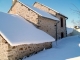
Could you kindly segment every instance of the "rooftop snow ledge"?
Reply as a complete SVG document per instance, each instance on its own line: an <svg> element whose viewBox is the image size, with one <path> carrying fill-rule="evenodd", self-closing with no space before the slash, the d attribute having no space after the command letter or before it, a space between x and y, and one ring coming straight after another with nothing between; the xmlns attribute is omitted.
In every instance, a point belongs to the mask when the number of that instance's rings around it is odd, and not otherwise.
<svg viewBox="0 0 80 60"><path fill-rule="evenodd" d="M55 39L43 31L38 29L33 25L21 17L17 15L14 15L6 13L0 12L0 19L1 17L0 24L0 34L4 37L5 41L6 39L8 43L13 46L17 45L26 44L35 44L47 42L51 42L55 41Z"/></svg>

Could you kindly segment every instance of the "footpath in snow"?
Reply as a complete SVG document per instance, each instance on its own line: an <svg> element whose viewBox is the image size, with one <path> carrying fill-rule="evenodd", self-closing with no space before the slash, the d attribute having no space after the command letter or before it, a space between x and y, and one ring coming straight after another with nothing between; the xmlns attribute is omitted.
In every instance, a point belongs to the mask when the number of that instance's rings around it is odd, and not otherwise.
<svg viewBox="0 0 80 60"><path fill-rule="evenodd" d="M60 40L57 42L57 47L54 41L53 45L53 48L45 50L39 53L32 56L28 57L22 60L80 60L80 36L74 36L70 37L64 38Z"/></svg>

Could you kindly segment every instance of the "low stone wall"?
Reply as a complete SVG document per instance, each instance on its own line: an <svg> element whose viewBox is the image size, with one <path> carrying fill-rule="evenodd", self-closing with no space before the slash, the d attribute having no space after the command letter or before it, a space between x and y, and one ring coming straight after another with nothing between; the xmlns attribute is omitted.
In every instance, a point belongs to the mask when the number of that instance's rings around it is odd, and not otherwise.
<svg viewBox="0 0 80 60"><path fill-rule="evenodd" d="M29 57L30 55L35 54L43 50L44 48L47 49L52 47L52 42L48 42L36 44L26 44L15 46L11 46L0 34L0 60L17 60L21 59L25 56Z"/></svg>
<svg viewBox="0 0 80 60"><path fill-rule="evenodd" d="M47 49L52 47L52 43L50 42L45 42L47 43L34 44L28 44L30 45L27 44L15 46L10 47L8 53L9 53L8 56L9 60L17 60L21 59L25 56L29 57L30 55L35 54L38 52L43 50L44 48Z"/></svg>
<svg viewBox="0 0 80 60"><path fill-rule="evenodd" d="M8 52L7 51L9 47L10 46L4 38L0 35L0 60L8 60Z"/></svg>

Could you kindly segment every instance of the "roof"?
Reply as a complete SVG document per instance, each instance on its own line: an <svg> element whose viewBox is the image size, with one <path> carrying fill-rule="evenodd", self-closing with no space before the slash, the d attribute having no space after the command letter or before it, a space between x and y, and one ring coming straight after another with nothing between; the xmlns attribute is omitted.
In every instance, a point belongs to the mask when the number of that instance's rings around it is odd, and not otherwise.
<svg viewBox="0 0 80 60"><path fill-rule="evenodd" d="M27 4L26 5L19 1L19 3L23 4L24 5L35 12L41 16L48 18L59 21L59 19L57 17L53 16L50 14L46 12L35 7L31 6Z"/></svg>
<svg viewBox="0 0 80 60"><path fill-rule="evenodd" d="M65 18L69 18L67 17L61 13L45 5L38 2L35 2L33 5L36 3L38 3L54 11L62 16L64 16Z"/></svg>
<svg viewBox="0 0 80 60"><path fill-rule="evenodd" d="M8 43L13 46L23 44L36 44L46 42L50 42L55 41L55 39L46 33L41 30L38 29L33 25L21 17L17 15L14 15L6 13L0 12L0 33L3 37L6 41L7 40Z"/></svg>

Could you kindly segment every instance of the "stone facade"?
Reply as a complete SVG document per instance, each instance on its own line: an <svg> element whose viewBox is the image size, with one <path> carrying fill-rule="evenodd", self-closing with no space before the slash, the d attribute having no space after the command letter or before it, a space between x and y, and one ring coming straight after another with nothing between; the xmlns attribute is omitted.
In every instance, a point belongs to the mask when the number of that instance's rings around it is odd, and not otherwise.
<svg viewBox="0 0 80 60"><path fill-rule="evenodd" d="M15 4L16 5L13 5L9 12L11 14L17 14L22 17L26 20L36 25L38 24L38 14L36 13L32 10L26 6L21 3L17 1Z"/></svg>
<svg viewBox="0 0 80 60"><path fill-rule="evenodd" d="M43 30L44 31L53 37L56 38L56 23L55 22L57 21L53 20L39 16L39 29Z"/></svg>
<svg viewBox="0 0 80 60"><path fill-rule="evenodd" d="M30 9L26 6L25 5L18 1L15 3L16 4L12 6L12 7L9 11L10 14L18 14L19 15L28 21L32 23L38 28L42 30L50 35L55 38L56 38L56 28L55 30L56 26L55 25L57 21L44 17L41 16L34 11Z"/></svg>
<svg viewBox="0 0 80 60"><path fill-rule="evenodd" d="M8 60L8 52L7 52L9 48L9 46L10 46L4 38L0 35L0 60Z"/></svg>
<svg viewBox="0 0 80 60"><path fill-rule="evenodd" d="M48 42L36 44L24 44L15 46L11 46L0 34L0 60L17 60L21 59L26 56L27 57L28 57L33 54L37 54L36 53L43 50L44 48L47 49L52 47L52 42Z"/></svg>
<svg viewBox="0 0 80 60"><path fill-rule="evenodd" d="M62 37L66 37L67 34L65 33L67 33L66 28L66 21L67 17L63 15L52 9L44 5L37 2L35 2L33 6L40 9L45 11L53 15L54 16L56 16L60 21L57 25L57 39L61 38L61 34L62 32L64 36ZM63 27L61 27L61 17L63 20Z"/></svg>
<svg viewBox="0 0 80 60"><path fill-rule="evenodd" d="M52 14L52 15L56 16L57 13L51 9L50 9L46 6L44 6L44 5L37 2L35 2L33 6L40 9Z"/></svg>

